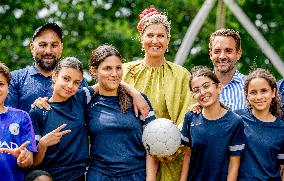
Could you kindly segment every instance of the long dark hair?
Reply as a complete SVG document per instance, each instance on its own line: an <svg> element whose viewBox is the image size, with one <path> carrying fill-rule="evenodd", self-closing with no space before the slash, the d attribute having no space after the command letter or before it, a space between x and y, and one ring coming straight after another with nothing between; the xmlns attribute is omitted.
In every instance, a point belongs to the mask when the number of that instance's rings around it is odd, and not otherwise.
<svg viewBox="0 0 284 181"><path fill-rule="evenodd" d="M110 45L102 45L93 50L90 58L89 63L90 68L95 68L96 70L99 66L107 57L114 56L118 57L123 62L122 56L120 54L116 48ZM124 87L120 84L117 91L119 103L120 107L122 112L126 112L131 106L132 108L132 99L130 95L127 92Z"/></svg>
<svg viewBox="0 0 284 181"><path fill-rule="evenodd" d="M272 115L280 118L283 119L283 115L282 114L280 100L278 92L277 83L275 78L270 72L266 70L261 68L258 68L249 73L244 84L245 95L247 99L248 93L248 86L252 79L261 78L265 79L268 83L272 90L275 89L275 96L272 100L269 110ZM248 101L247 102L250 109L251 109L251 107Z"/></svg>

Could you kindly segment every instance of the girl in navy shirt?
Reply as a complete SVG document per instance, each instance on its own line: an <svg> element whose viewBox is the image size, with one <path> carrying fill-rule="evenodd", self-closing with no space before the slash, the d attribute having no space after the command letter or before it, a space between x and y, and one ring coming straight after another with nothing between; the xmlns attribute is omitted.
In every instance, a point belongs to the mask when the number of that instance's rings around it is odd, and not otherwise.
<svg viewBox="0 0 284 181"><path fill-rule="evenodd" d="M109 45L102 45L93 51L90 60L90 71L96 78L99 84L99 93L94 96L88 106L87 114L88 124L87 124L91 140L91 148L90 152L91 160L90 166L88 170L87 181L111 181L115 180L124 181L146 181L146 164L147 166L147 178L154 180L156 169L157 171L157 162L151 156L147 155L142 143L142 137L143 125L156 118L155 117L152 107L145 121L140 118L135 116L132 99L125 91L121 85L121 81L123 73L122 68L122 57L115 48ZM145 95L146 100L150 103Z"/></svg>
<svg viewBox="0 0 284 181"><path fill-rule="evenodd" d="M192 112L188 112L185 116L184 123L182 130L182 144L187 146L182 167L181 178L182 181L189 180L199 181L206 180L219 180L217 181L233 180L237 179L241 153L244 148L244 130L242 118L228 109L218 100L221 93L222 86L215 74L206 67L199 66L192 69L192 75L189 83L194 99L203 107L202 114L196 114Z"/></svg>
<svg viewBox="0 0 284 181"><path fill-rule="evenodd" d="M48 103L52 108L49 110L40 109L36 107L30 110L30 115L32 119L36 137L38 151L34 156L34 163L37 167L35 168L44 170L50 173L54 180L67 181L85 181L85 175L84 177L89 160L89 150L87 134L84 119L84 108L90 100L92 95L94 94L93 88L78 89L83 77L83 70L81 62L77 59L73 57L67 57L58 63L52 75L53 87L53 92L51 97L49 98Z"/></svg>
<svg viewBox="0 0 284 181"><path fill-rule="evenodd" d="M238 114L242 116L245 125L246 147L244 154L241 160L241 162L238 180L245 181L249 180L250 181L258 180L267 181L280 181L281 179L279 166L284 164L284 121L283 123L281 112L276 81L272 74L263 69L256 69L248 75L244 86L246 97L248 104L248 109L236 111Z"/></svg>

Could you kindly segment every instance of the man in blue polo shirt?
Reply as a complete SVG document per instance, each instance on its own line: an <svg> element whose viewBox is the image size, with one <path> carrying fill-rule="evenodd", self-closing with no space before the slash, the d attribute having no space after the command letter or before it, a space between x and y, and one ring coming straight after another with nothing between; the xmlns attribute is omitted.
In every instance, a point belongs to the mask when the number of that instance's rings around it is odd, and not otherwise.
<svg viewBox="0 0 284 181"><path fill-rule="evenodd" d="M61 28L55 23L46 23L35 31L30 44L30 49L34 59L34 65L18 70L11 72L12 76L11 82L9 86L9 92L8 97L5 102L5 105L20 109L29 112L32 103L39 97L50 97L52 92L51 87L52 85L51 74L56 65L60 61L63 48L63 32ZM86 86L87 84L84 80L81 86Z"/></svg>
<svg viewBox="0 0 284 181"><path fill-rule="evenodd" d="M238 72L236 65L237 61L241 58L242 53L241 44L241 38L238 32L231 29L220 29L211 34L209 41L209 56L213 63L214 67L214 72L223 86L222 92L220 98L221 102L233 110L243 109L246 108L246 104L244 91L243 84L244 86L245 76Z"/></svg>

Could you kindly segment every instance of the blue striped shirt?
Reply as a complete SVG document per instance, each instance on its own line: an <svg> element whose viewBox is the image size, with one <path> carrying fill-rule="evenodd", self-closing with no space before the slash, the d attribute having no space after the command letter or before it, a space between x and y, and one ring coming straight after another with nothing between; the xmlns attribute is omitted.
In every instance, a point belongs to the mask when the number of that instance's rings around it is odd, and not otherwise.
<svg viewBox="0 0 284 181"><path fill-rule="evenodd" d="M284 112L284 79L282 79L277 82L279 93L280 100L281 102L281 107L283 114Z"/></svg>
<svg viewBox="0 0 284 181"><path fill-rule="evenodd" d="M220 96L220 101L226 106L230 108L234 111L235 110L241 109L245 109L246 107L246 101L244 91L244 83L246 76L238 72L238 70L236 70L231 80L228 84L223 87L222 92Z"/></svg>

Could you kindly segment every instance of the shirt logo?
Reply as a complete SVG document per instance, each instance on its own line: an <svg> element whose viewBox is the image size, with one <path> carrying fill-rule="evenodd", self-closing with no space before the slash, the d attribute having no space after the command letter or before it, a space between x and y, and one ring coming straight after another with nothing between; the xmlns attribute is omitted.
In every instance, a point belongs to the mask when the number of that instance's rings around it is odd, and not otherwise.
<svg viewBox="0 0 284 181"><path fill-rule="evenodd" d="M18 135L19 133L19 124L17 123L12 123L11 125L10 123L9 129L10 133L14 135Z"/></svg>
<svg viewBox="0 0 284 181"><path fill-rule="evenodd" d="M197 123L191 122L191 127L201 125L202 123L201 122Z"/></svg>

